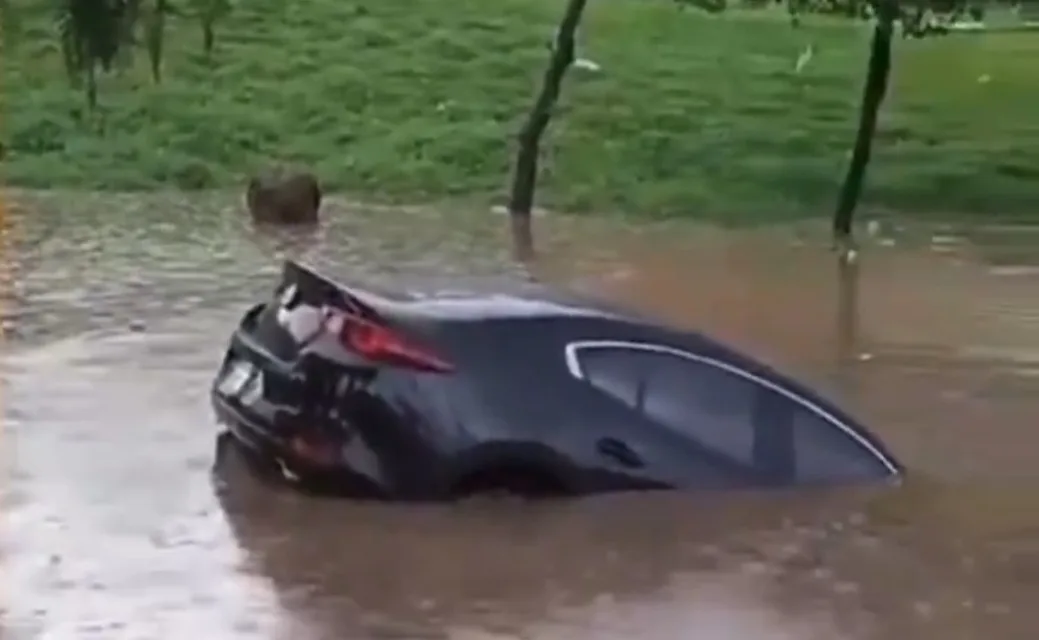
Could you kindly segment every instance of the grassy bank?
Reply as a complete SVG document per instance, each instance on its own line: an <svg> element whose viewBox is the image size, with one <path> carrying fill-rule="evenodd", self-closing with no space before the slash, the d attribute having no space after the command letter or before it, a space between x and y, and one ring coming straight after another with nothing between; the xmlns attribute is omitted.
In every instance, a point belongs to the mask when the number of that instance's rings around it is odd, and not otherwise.
<svg viewBox="0 0 1039 640"><path fill-rule="evenodd" d="M2 138L7 183L31 187L68 186L112 189L203 188L232 184L271 159L311 164L330 186L364 198L413 201L460 198L499 201L509 172L513 136L539 82L550 38L562 8L560 0L297 0L249 0L219 25L214 60L202 57L199 27L184 17L169 20L164 82L153 86L143 50L131 68L102 79L99 114L84 117L82 95L68 88L49 15L23 10L18 36L5 42ZM736 12L719 18L681 10L665 0L592 0L584 28L581 54L602 65L599 72L576 70L569 77L558 119L550 130L539 200L542 206L577 211L623 211L643 215L683 215L738 219L825 213L833 201L853 134L869 28L819 19L796 31L773 13ZM867 189L867 205L908 211L1039 217L1039 88L1032 69L1039 53L1039 37L1010 33L954 36L921 42L898 42L896 78ZM800 75L794 72L795 60L809 41L816 54ZM14 0L15 7L44 3Z"/></svg>

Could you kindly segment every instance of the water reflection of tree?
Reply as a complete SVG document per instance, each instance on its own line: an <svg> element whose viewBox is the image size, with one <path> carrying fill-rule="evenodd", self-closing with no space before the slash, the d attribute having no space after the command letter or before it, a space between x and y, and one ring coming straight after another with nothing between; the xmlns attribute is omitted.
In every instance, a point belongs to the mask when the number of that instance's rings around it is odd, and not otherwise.
<svg viewBox="0 0 1039 640"><path fill-rule="evenodd" d="M287 227L275 224L253 223L254 239L280 259L289 259L296 260L305 258L308 252L320 243L322 229L317 226L305 226Z"/></svg>
<svg viewBox="0 0 1039 640"><path fill-rule="evenodd" d="M839 255L837 260L836 317L836 360L838 383L844 393L853 392L854 382L854 368L859 359L859 303L860 263L856 253L846 252Z"/></svg>

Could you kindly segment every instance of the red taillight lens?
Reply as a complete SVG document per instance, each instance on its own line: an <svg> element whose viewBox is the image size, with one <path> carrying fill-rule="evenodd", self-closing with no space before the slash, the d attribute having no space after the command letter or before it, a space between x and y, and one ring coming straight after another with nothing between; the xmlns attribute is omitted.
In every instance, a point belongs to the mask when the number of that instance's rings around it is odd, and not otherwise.
<svg viewBox="0 0 1039 640"><path fill-rule="evenodd" d="M433 372L448 372L454 369L451 365L428 349L419 346L388 328L340 310L326 311L325 328L337 336L344 347L372 362Z"/></svg>

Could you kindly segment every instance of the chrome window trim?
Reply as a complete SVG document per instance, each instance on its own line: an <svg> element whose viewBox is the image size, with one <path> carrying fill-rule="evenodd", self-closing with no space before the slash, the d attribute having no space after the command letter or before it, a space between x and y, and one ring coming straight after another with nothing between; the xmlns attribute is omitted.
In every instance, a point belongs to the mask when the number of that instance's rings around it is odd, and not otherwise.
<svg viewBox="0 0 1039 640"><path fill-rule="evenodd" d="M813 402L771 381L723 361L659 344L618 340L582 340L568 343L564 350L567 369L576 379L587 380L578 357L578 352L587 349L629 349L670 355L717 368L775 392L807 409L837 428L871 454L887 468L891 475L900 475L898 465L853 428L843 422L827 410Z"/></svg>

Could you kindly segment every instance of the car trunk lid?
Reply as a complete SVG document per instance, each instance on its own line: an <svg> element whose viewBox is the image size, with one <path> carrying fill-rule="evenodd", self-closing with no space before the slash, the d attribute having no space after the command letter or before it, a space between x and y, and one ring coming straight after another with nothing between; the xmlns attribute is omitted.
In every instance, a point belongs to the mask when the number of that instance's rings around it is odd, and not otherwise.
<svg viewBox="0 0 1039 640"><path fill-rule="evenodd" d="M451 366L418 340L428 338L428 332L421 331L421 327L391 312L393 307L404 300L395 300L384 294L334 281L297 262L285 261L282 277L270 301L257 317L254 334L275 356L291 363L305 350L316 350L343 358L351 365L377 367L392 366L432 372L448 372Z"/></svg>

